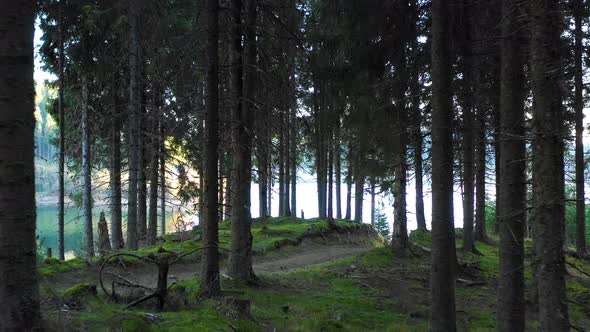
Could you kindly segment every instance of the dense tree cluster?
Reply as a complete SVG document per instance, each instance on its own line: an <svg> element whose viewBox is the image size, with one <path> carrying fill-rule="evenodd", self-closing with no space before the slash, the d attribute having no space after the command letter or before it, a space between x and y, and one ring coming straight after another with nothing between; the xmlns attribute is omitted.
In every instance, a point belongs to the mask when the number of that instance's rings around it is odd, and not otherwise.
<svg viewBox="0 0 590 332"><path fill-rule="evenodd" d="M408 221L411 209L419 230L427 231L427 215L431 213L432 248L430 285L431 325L432 331L456 331L454 287L458 272L453 192L460 187L463 210L462 250L478 254L475 243L497 236L500 255L497 308L498 331L522 331L525 327L524 238L531 237L535 243L534 290L542 328L547 331L567 331L569 326L564 276L567 245L574 244L578 257L586 256L585 158L583 132L586 17L588 13L584 0L559 1L487 0L352 0L169 0L41 0L37 9L30 1L1 1L7 11L0 18L0 43L0 78L16 76L14 83L3 83L0 111L0 299L11 303L0 319L10 327L37 327L39 313L35 274L33 147L32 33L35 14L44 33L40 54L46 70L58 76L53 84L58 93L46 108L58 124L59 176L59 259L64 259L65 163L69 163L83 183L82 200L87 258L96 255L92 215L95 170L109 169L110 245L114 250L152 246L166 230L166 202L172 176L178 179L177 198L184 205L195 203L203 233L203 260L200 285L202 297L218 296L221 290L218 227L220 220L231 220L230 276L250 284L258 280L252 266L251 185L258 183L259 216L270 216L276 183L279 216L298 216L297 183L302 170L314 171L319 219L363 221L363 194L371 193L371 222L390 242L391 249L404 252L410 247ZM393 197L393 226L392 231L374 202L377 195ZM415 207L407 207L408 184L415 188ZM425 211L425 192L431 191L432 211ZM487 216L493 206L495 215L489 230Z"/></svg>

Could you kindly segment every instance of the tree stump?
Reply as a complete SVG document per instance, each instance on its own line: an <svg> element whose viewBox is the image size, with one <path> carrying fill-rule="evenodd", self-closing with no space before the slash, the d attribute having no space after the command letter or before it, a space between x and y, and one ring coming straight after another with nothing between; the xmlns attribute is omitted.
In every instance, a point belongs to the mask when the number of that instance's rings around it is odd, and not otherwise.
<svg viewBox="0 0 590 332"><path fill-rule="evenodd" d="M99 251L100 255L104 255L111 251L110 236L109 238L108 228L105 215L104 212L101 212L99 221L98 226L98 237Z"/></svg>

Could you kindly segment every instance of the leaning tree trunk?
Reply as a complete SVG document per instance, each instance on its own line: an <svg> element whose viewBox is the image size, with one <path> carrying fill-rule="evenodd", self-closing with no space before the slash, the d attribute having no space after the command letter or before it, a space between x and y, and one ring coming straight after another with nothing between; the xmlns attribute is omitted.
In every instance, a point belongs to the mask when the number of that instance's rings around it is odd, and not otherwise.
<svg viewBox="0 0 590 332"><path fill-rule="evenodd" d="M560 37L562 29L562 21L559 1L530 0L530 7L532 36L531 40L532 66L532 82L534 101L533 125L534 139L533 147L535 156L533 163L533 170L536 180L533 184L535 193L534 219L535 246L538 262L537 276L539 305L539 317L543 331L566 331L570 329L564 276L565 270L562 237L564 220L563 205L563 164L564 111L562 103L561 88Z"/></svg>
<svg viewBox="0 0 590 332"><path fill-rule="evenodd" d="M128 166L129 170L128 209L127 234L127 245L130 250L138 250L138 200L139 154L138 152L140 148L138 140L139 134L139 120L140 106L139 83L139 48L140 48L137 23L139 14L138 12L139 0L131 0L129 4L130 41L129 62L130 77L129 88L129 131Z"/></svg>
<svg viewBox="0 0 590 332"><path fill-rule="evenodd" d="M203 231L203 243L205 247L203 255L200 288L201 297L213 297L220 294L219 265L219 251L217 246L219 241L218 232L218 159L219 131L218 67L219 57L218 51L219 43L219 5L218 0L208 0L208 18L207 22L208 28L208 42L207 46L208 62L207 87L207 99L206 134L207 138L206 151L206 210L207 216Z"/></svg>
<svg viewBox="0 0 590 332"><path fill-rule="evenodd" d="M574 102L576 135L575 146L576 182L576 249L579 257L583 257L586 252L585 189L585 177L584 146L583 139L584 129L583 120L584 116L583 111L584 106L583 95L583 68L582 64L583 58L583 36L582 25L584 5L582 0L577 0L574 7L575 13L575 44L574 48L575 56L575 66L574 70L575 78L575 98Z"/></svg>
<svg viewBox="0 0 590 332"><path fill-rule="evenodd" d="M34 146L35 110L33 70L33 38L35 11L35 1L2 1L3 9L0 17L0 54L0 89L2 96L0 103L0 208L2 215L0 222L0 298L2 305L0 312L0 321L5 331L23 331L40 330L40 314L36 267L36 251L35 228L36 216L34 162Z"/></svg>
<svg viewBox="0 0 590 332"><path fill-rule="evenodd" d="M256 83L256 62L257 58L256 39L256 21L257 7L256 0L246 0L246 15L245 44L243 60L244 67L243 94L247 99L237 108L234 121L236 121L234 151L235 186L236 185L231 227L231 253L230 274L237 280L244 282L249 282L255 279L252 263L252 249L251 216L250 208L251 204L252 144L253 121L255 110L254 102ZM234 10L241 7L241 0L233 0ZM239 13L235 18L234 24L239 27L241 21ZM242 80L236 86L242 89ZM241 42L241 33L236 33ZM236 44L238 44L238 38L236 38ZM240 80L242 75L239 75Z"/></svg>
<svg viewBox="0 0 590 332"><path fill-rule="evenodd" d="M524 278L524 238L526 202L526 158L524 95L524 76L521 50L519 46L522 42L516 32L522 29L519 17L526 14L526 10L516 1L504 0L502 7L502 35L506 37L502 40L501 51L500 140L501 157L500 164L502 178L498 200L502 208L502 213L499 226L500 246L500 263L498 280L496 321L498 322L497 331L524 331L525 327Z"/></svg>
<svg viewBox="0 0 590 332"><path fill-rule="evenodd" d="M111 129L111 147L110 170L110 197L111 225L112 249L122 249L124 246L122 227L121 178L121 152L120 113L121 101L119 95L119 78L118 74L113 83L113 109Z"/></svg>
<svg viewBox="0 0 590 332"><path fill-rule="evenodd" d="M432 152L432 242L430 292L431 307L430 324L432 331L450 332L456 330L455 315L455 281L453 267L455 246L453 231L453 173L452 128L453 109L451 87L452 79L450 41L451 40L449 19L450 13L450 0L433 0L432 5Z"/></svg>

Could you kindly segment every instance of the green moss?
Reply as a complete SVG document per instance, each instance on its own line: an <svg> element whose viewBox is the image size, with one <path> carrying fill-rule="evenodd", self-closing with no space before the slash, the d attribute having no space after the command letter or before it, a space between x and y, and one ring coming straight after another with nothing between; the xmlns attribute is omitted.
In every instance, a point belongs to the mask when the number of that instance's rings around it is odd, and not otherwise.
<svg viewBox="0 0 590 332"><path fill-rule="evenodd" d="M73 286L69 288L61 294L65 298L79 298L89 294L96 294L96 285L92 283L81 283Z"/></svg>
<svg viewBox="0 0 590 332"><path fill-rule="evenodd" d="M252 233L254 238L253 249L253 254L263 254L280 248L287 245L296 245L307 237L319 236L326 234L330 231L330 226L328 222L324 220L305 220L296 218L286 217L284 218L276 218L254 219L252 226ZM190 252L202 246L201 241L189 240L181 242L177 240L178 236L173 236L169 235L165 243L150 247L143 248L136 251L121 251L138 255L146 255L157 252L161 248L183 254ZM231 222L226 221L219 224L219 240L222 248L229 249L231 238ZM350 222L337 221L335 224L337 231L345 231L357 229L368 226ZM132 263L138 260L129 256L120 258L127 263ZM191 238L196 238L200 230L196 229L191 232ZM195 256L185 258L193 260Z"/></svg>
<svg viewBox="0 0 590 332"><path fill-rule="evenodd" d="M389 267L393 265L395 261L394 252L388 247L382 247L368 252L356 257L358 262L363 265L368 267L379 268Z"/></svg>
<svg viewBox="0 0 590 332"><path fill-rule="evenodd" d="M394 311L395 304L391 301L362 296L363 290L353 286L349 280L339 280L334 282L332 288L324 291L298 290L276 291L249 291L248 296L253 300L252 313L255 319L267 322L279 330L302 331L330 331L339 329L351 331L380 331L406 318L403 314Z"/></svg>
<svg viewBox="0 0 590 332"><path fill-rule="evenodd" d="M218 312L215 308L216 304L213 302L207 302L197 305L189 310L183 311L156 313L146 312L139 310L126 310L123 305L108 304L95 302L90 312L84 312L79 315L79 322L83 330L94 331L136 331L140 332L163 331L232 331L234 327L244 327L243 331L254 331L255 323L246 321L232 321Z"/></svg>
<svg viewBox="0 0 590 332"><path fill-rule="evenodd" d="M477 251L478 249L483 256L479 256L479 261L480 275L487 279L495 278L499 270L499 252L497 247L479 242L476 245Z"/></svg>
<svg viewBox="0 0 590 332"><path fill-rule="evenodd" d="M489 310L487 311L476 311L470 313L469 328L470 331L495 331L496 327L496 321L495 312Z"/></svg>
<svg viewBox="0 0 590 332"><path fill-rule="evenodd" d="M425 247L430 248L432 243L432 236L430 232L420 230L416 230L411 232L410 236L410 240L420 245Z"/></svg>
<svg viewBox="0 0 590 332"><path fill-rule="evenodd" d="M588 285L590 285L590 280L586 279L584 284L578 280L573 278L567 281L567 291L570 302L569 309L571 321L577 325L580 325L590 327L590 310L587 305L590 301L590 289Z"/></svg>
<svg viewBox="0 0 590 332"><path fill-rule="evenodd" d="M426 322L417 322L399 321L388 327L387 327L386 331L389 332L418 332L427 331L428 329L428 323Z"/></svg>
<svg viewBox="0 0 590 332"><path fill-rule="evenodd" d="M262 290L256 289L247 289L245 297L252 300L252 316L257 321L262 321L278 330L301 331L423 331L427 323L412 319L402 312L394 298L389 299L376 295L375 290L362 287L358 279L342 276L341 270L347 268L375 270L391 267L395 264L394 256L388 248L378 248L358 256L341 259L288 273L280 278L266 280L273 285L280 285L279 289Z"/></svg>
<svg viewBox="0 0 590 332"><path fill-rule="evenodd" d="M199 295L200 283L198 279L194 279L192 280L180 281L176 283L169 288L169 294L175 294L181 297L187 301L187 303L192 303L196 302Z"/></svg>
<svg viewBox="0 0 590 332"><path fill-rule="evenodd" d="M65 261L61 261L55 258L46 258L38 267L38 272L41 277L48 278L54 277L58 274L72 271L83 268L87 265L86 261L80 258L76 258L69 260Z"/></svg>

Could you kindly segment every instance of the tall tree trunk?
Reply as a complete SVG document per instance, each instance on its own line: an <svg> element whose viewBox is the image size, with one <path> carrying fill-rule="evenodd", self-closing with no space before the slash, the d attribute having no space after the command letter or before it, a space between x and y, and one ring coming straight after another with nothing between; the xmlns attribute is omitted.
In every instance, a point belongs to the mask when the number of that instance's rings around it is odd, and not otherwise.
<svg viewBox="0 0 590 332"><path fill-rule="evenodd" d="M86 257L90 258L94 256L93 223L92 225L92 207L91 184L91 172L90 131L88 118L89 114L88 99L88 80L86 74L82 73L82 139L82 162L83 184L83 211L85 235L85 243Z"/></svg>
<svg viewBox="0 0 590 332"><path fill-rule="evenodd" d="M271 215L272 217L272 196L274 184L274 170L272 160L272 156L273 155L269 154L268 173L268 188L266 192L268 196L267 203L268 201L268 209L267 209L269 218ZM269 132L268 139L268 146L271 147L272 145L272 137Z"/></svg>
<svg viewBox="0 0 590 332"><path fill-rule="evenodd" d="M406 53L404 47L399 52L397 61L398 65L401 69L397 79L397 86L395 94L394 115L394 128L395 132L393 140L394 152L394 172L395 176L393 189L394 203L394 224L391 243L393 248L407 248L408 244L407 223L407 206L406 202L407 184L407 147L406 114L407 110L406 103L406 95L408 80L408 70L404 68L408 65L406 58Z"/></svg>
<svg viewBox="0 0 590 332"><path fill-rule="evenodd" d="M65 56L64 51L62 10L64 4L60 2L58 26L59 40L59 56L58 69L59 73L58 82L58 103L59 125L59 186L58 209L58 258L61 260L65 260L64 232L65 230L65 149L65 125L64 102L64 62Z"/></svg>
<svg viewBox="0 0 590 332"><path fill-rule="evenodd" d="M333 158L334 150L333 141L331 133L328 139L328 155L327 164L328 168L327 172L328 176L327 205L327 216L328 220L333 220L333 215L334 217L333 210Z"/></svg>
<svg viewBox="0 0 590 332"><path fill-rule="evenodd" d="M205 247L203 254L200 289L202 297L213 297L220 294L219 266L219 253L217 245L219 241L218 232L218 158L219 132L218 64L219 58L218 50L219 44L219 5L218 0L208 0L208 18L207 22L208 28L208 42L207 46L208 62L207 89L207 109L206 128L207 132L206 157L207 161L206 176L206 200L207 218L203 230L203 243Z"/></svg>
<svg viewBox="0 0 590 332"><path fill-rule="evenodd" d="M138 22L139 0L130 0L129 5L130 41L129 62L130 75L129 90L129 139L128 158L129 168L128 210L127 233L127 245L130 250L138 250L138 195L139 161L139 125L140 102L139 81L139 62L140 64L139 51L140 45L139 41Z"/></svg>
<svg viewBox="0 0 590 332"><path fill-rule="evenodd" d="M406 187L407 179L407 169L405 161L406 157L404 150L405 150L405 143L403 143L401 157L399 160L400 165L396 167L396 176L394 191L394 224L392 240L392 246L395 248L407 248L408 244L407 223L406 195L407 193ZM402 137L401 140L406 141Z"/></svg>
<svg viewBox="0 0 590 332"><path fill-rule="evenodd" d="M375 195L376 197L375 188L375 177L371 178L370 186L371 204L371 226L375 227L376 223L376 218Z"/></svg>
<svg viewBox="0 0 590 332"><path fill-rule="evenodd" d="M269 151L270 147L265 143L268 141L267 137L268 129L265 124L259 128L260 137L258 139L258 164L259 184L258 188L259 196L259 214L261 218L265 217L269 215L268 204L269 204L268 199L269 172ZM265 113L257 121L265 121L265 115L268 116L268 115L265 105L261 111Z"/></svg>
<svg viewBox="0 0 590 332"><path fill-rule="evenodd" d="M265 99L268 95L268 90L265 84L261 87L262 94L259 98L261 99L261 104L259 114L260 115L256 120L258 126L257 131L257 150L258 166L259 184L258 188L259 198L259 215L261 219L270 215L269 203L270 199L270 195L272 191L269 187L271 182L271 165L272 147L269 143L271 139L270 124L270 113L268 104ZM266 72L267 69L265 61L260 61L260 68L261 72ZM263 44L263 39L259 42Z"/></svg>
<svg viewBox="0 0 590 332"><path fill-rule="evenodd" d="M485 128L485 109L481 102L477 107L476 120L475 118L476 146L475 169L475 206L476 210L475 215L475 226L474 239L477 241L483 241L487 239L486 218L486 156L487 142ZM479 82L477 86L481 86Z"/></svg>
<svg viewBox="0 0 590 332"><path fill-rule="evenodd" d="M575 76L575 102L574 100L576 137L575 145L576 179L576 249L579 257L583 257L586 253L585 190L585 173L584 150L583 136L584 132L583 117L584 117L583 110L584 106L583 95L583 70L582 66L583 56L583 36L582 25L584 5L582 0L576 0L574 8L575 24L575 44L574 48L575 64L574 72Z"/></svg>
<svg viewBox="0 0 590 332"><path fill-rule="evenodd" d="M533 110L534 153L533 172L538 180L534 183L535 199L535 219L534 223L535 247L538 260L538 273L539 315L542 329L546 331L566 331L570 329L566 297L564 256L562 238L564 220L563 205L563 161L564 113L561 92L560 36L562 31L562 21L559 1L536 1L530 0L530 7L532 34L531 42L532 64L532 81L534 101Z"/></svg>
<svg viewBox="0 0 590 332"><path fill-rule="evenodd" d="M291 213L290 206L290 176L291 172L290 151L290 116L287 110L284 117L285 121L285 125L284 129L285 133L285 138L283 155L283 160L285 164L284 169L285 170L284 177L285 184L284 185L285 194L284 197L285 200L284 205L284 215L289 217Z"/></svg>
<svg viewBox="0 0 590 332"><path fill-rule="evenodd" d="M346 201L345 220L351 220L352 204L352 190L353 168L353 164L352 159L353 161L352 150L352 144L349 144L349 148L348 155L347 159L348 167L346 178L347 189L346 196Z"/></svg>
<svg viewBox="0 0 590 332"><path fill-rule="evenodd" d="M219 180L218 187L218 197L219 221L224 221L225 217L225 205L224 201L225 197L225 184L226 182L224 176L226 170L225 167L225 158L226 154L224 148L220 145L219 152L218 150L219 155L218 182ZM221 127L220 133L224 132L224 128Z"/></svg>
<svg viewBox="0 0 590 332"><path fill-rule="evenodd" d="M285 200L286 202L285 193L285 175L284 146L285 142L284 137L284 118L283 120L284 115L281 113L279 117L280 121L279 145L278 152L279 174L278 173L279 191L279 216L284 218L285 214Z"/></svg>
<svg viewBox="0 0 590 332"><path fill-rule="evenodd" d="M452 79L450 41L450 27L449 20L450 14L450 0L434 0L432 4L432 151L432 244L430 290L431 306L430 325L431 331L451 332L456 330L455 315L455 280L453 270L453 265L455 246L453 231L453 164L452 135L451 131L453 112L451 87Z"/></svg>
<svg viewBox="0 0 590 332"><path fill-rule="evenodd" d="M246 0L245 31L244 35L245 43L243 62L244 66L243 89L243 95L246 99L237 110L236 119L238 124L235 130L236 140L234 147L234 162L233 166L236 171L235 181L236 185L231 227L231 254L230 273L235 279L245 282L253 281L255 277L252 265L252 243L253 237L251 231L251 198L252 146L253 120L255 113L255 106L254 102L256 83L257 47L256 43L257 5L256 0ZM233 10L241 9L241 0L233 0ZM234 13L234 19L239 19L241 15ZM240 27L239 21L234 20L234 24ZM235 37L239 36L241 41L241 33L237 32ZM242 88L242 81L238 86ZM238 41L236 37L236 46Z"/></svg>
<svg viewBox="0 0 590 332"><path fill-rule="evenodd" d="M467 89L463 107L463 139L462 143L463 183L463 250L467 252L471 252L475 251L474 240L474 185L475 180L474 167L474 144L473 107L473 90L469 87L473 82L472 67L472 63L471 59L467 59L465 64L464 77L465 90ZM471 52L468 46L468 53L467 57L472 57ZM470 39L467 43L471 43Z"/></svg>
<svg viewBox="0 0 590 332"><path fill-rule="evenodd" d="M424 180L423 159L423 137L422 133L423 117L421 107L421 95L420 74L421 66L418 66L421 51L418 45L417 38L418 33L417 28L420 12L418 5L418 1L410 1L410 12L413 17L413 25L411 29L411 34L408 40L412 50L410 56L409 65L416 68L411 69L409 78L410 100L411 108L408 113L414 121L408 124L412 128L411 137L411 142L414 153L413 160L415 176L415 211L418 230L427 231L424 207L424 199L423 184Z"/></svg>
<svg viewBox="0 0 590 332"><path fill-rule="evenodd" d="M419 99L418 91L414 90L413 95L418 96L414 98L413 104L414 110L414 115L416 123L416 127L414 130L414 137L413 141L414 147L414 168L415 174L416 214L417 228L420 230L427 231L424 208L423 177L423 138L421 129L422 123L422 117L419 105Z"/></svg>
<svg viewBox="0 0 590 332"><path fill-rule="evenodd" d="M160 125L160 140L159 142L160 146L159 157L160 159L159 164L160 172L159 170L160 182L160 235L164 236L166 232L166 193L167 189L166 184L166 152L165 141L166 137L164 119L162 117ZM202 172L199 177L203 177Z"/></svg>
<svg viewBox="0 0 590 332"><path fill-rule="evenodd" d="M355 155L354 175L355 183L355 208L354 221L358 222L362 222L363 214L363 206L364 184L365 180L364 176L361 171L361 153L359 148Z"/></svg>
<svg viewBox="0 0 590 332"><path fill-rule="evenodd" d="M290 180L291 189L290 206L291 216L297 217L297 195L296 197L297 189L297 125L298 124L297 117L297 103L294 99L291 114L291 123L290 128L291 132L290 136L291 140L290 156L291 168L291 182Z"/></svg>
<svg viewBox="0 0 590 332"><path fill-rule="evenodd" d="M160 120L161 114L160 105L159 87L155 87L153 93L152 125L151 132L149 179L149 211L147 237L147 245L155 245L157 234L157 217L158 213L157 209L158 201L158 189L159 167L158 169L160 142Z"/></svg>
<svg viewBox="0 0 590 332"><path fill-rule="evenodd" d="M342 180L341 167L341 145L340 130L341 132L340 123L340 119L338 119L335 128L334 162L335 174L335 179L336 201L336 219L341 220L342 218L342 205L341 184Z"/></svg>
<svg viewBox="0 0 590 332"><path fill-rule="evenodd" d="M138 203L137 212L137 222L138 240L140 245L145 245L147 233L147 179L146 175L147 157L147 150L146 146L147 142L146 133L146 123L147 118L145 112L144 102L145 98L144 97L143 84L140 84L142 97L141 100L141 109L139 119L139 128L138 143L139 147L138 154L138 182L137 205Z"/></svg>
<svg viewBox="0 0 590 332"><path fill-rule="evenodd" d="M35 94L33 75L33 43L35 11L36 6L34 1L3 1L0 18L0 60L0 89L2 96L0 100L0 177L0 208L2 214L0 221L0 297L3 306L0 312L0 321L5 331L34 331L41 330L41 319L37 281L35 228L36 222L34 162Z"/></svg>
<svg viewBox="0 0 590 332"><path fill-rule="evenodd" d="M116 250L124 247L122 227L121 178L121 144L120 123L121 119L120 114L120 108L122 103L120 99L119 82L120 77L117 75L113 84L113 109L111 129L111 147L110 170L110 197L111 226L112 248Z"/></svg>
<svg viewBox="0 0 590 332"><path fill-rule="evenodd" d="M525 140L524 81L523 63L520 46L522 42L519 37L522 25L518 20L526 14L526 9L522 8L518 1L504 0L502 7L502 35L506 37L502 40L501 49L500 144L501 156L500 165L502 176L498 200L502 208L499 228L500 246L499 244L500 258L497 310L498 331L524 331L525 327L524 282L524 234L526 203L526 162L525 158L526 144Z"/></svg>
<svg viewBox="0 0 590 332"><path fill-rule="evenodd" d="M477 56L472 59L474 81L469 84L474 84L474 104L475 112L473 122L475 156L474 160L475 176L475 217L474 241L487 241L486 216L486 155L487 151L486 124L487 111L490 107L488 97L492 93L499 95L499 85L492 83L492 89L488 88L487 73L491 66L495 77L499 76L499 66L495 65L490 66L490 59L494 59L500 55L495 41L476 48L475 53L493 54L488 57ZM492 1L487 1L478 5L477 10L471 18L478 24L472 24L474 40L491 40L501 32L495 27L500 20L500 10L491 8L498 3ZM498 98L494 95L493 100L497 103ZM490 29L490 22L492 22L494 28Z"/></svg>
<svg viewBox="0 0 590 332"><path fill-rule="evenodd" d="M499 231L499 228L501 212L501 203L498 198L498 195L500 191L500 183L502 182L501 173L502 169L500 167L501 154L500 145L500 128L501 114L499 114L499 107L494 107L493 110L494 132L494 140L493 144L494 152L495 186L496 198L494 214L494 227L493 232L498 235Z"/></svg>
<svg viewBox="0 0 590 332"><path fill-rule="evenodd" d="M313 99L313 105L314 111L313 115L314 119L314 136L316 172L316 177L318 200L318 215L320 219L325 219L327 210L326 201L326 189L325 182L326 178L323 159L324 159L324 151L323 140L324 132L323 120L325 109L325 103L322 102L324 93L322 84L316 80L313 81L314 86Z"/></svg>

